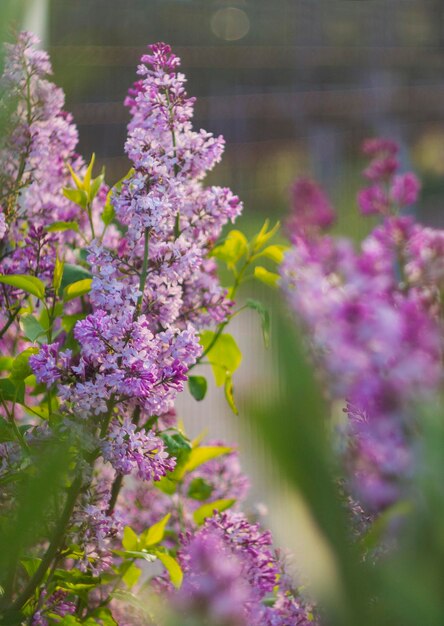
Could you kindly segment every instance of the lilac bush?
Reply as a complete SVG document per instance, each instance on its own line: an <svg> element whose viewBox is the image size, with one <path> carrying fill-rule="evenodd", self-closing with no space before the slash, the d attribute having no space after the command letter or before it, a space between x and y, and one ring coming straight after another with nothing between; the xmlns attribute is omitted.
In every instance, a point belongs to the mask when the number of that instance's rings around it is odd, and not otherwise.
<svg viewBox="0 0 444 626"><path fill-rule="evenodd" d="M256 262L263 259L275 264L282 259L283 247L270 242L279 225L270 229L268 221L250 241L240 230L221 231L241 214L242 202L227 188L205 186L202 179L222 157L224 139L192 127L194 99L187 96L180 61L165 43L151 45L138 66L139 78L125 99L131 115L125 151L133 167L114 187L106 184L104 171L94 176L94 154L88 165L76 152L77 132L70 115L64 111L64 94L47 79L52 70L46 53L38 49L36 37L24 32L6 51L1 104L6 121L0 152L0 296L1 300L0 469L2 553L0 557L0 619L9 624L168 624L184 612L190 623L254 626L257 622L277 626L314 623L313 613L294 587L272 543L271 535L239 510L248 488L235 448L219 442L190 441L177 422L174 405L186 382L196 401L205 398L207 378L191 372L196 365L209 365L232 410L237 413L232 380L242 356L234 338L225 330L232 317L248 306L259 313L267 339L269 316L261 304L253 300L236 309L235 296L242 283L252 278L274 285L279 275ZM228 289L220 285L216 263L224 263L233 279Z"/></svg>

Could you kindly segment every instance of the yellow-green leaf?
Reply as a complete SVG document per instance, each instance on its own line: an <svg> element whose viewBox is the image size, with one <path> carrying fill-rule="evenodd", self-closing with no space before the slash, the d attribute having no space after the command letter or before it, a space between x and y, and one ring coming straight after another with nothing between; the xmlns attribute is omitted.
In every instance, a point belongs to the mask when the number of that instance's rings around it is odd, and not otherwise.
<svg viewBox="0 0 444 626"><path fill-rule="evenodd" d="M172 583L176 588L180 588L183 578L183 573L178 561L168 554L160 552L156 552L156 555L162 563L166 569L170 577Z"/></svg>
<svg viewBox="0 0 444 626"><path fill-rule="evenodd" d="M264 250L260 252L258 256L267 258L279 265L282 263L284 257L284 253L287 248L286 246L276 244L274 245L267 246Z"/></svg>
<svg viewBox="0 0 444 626"><path fill-rule="evenodd" d="M211 517L215 511L222 512L229 508L233 506L236 501L235 499L220 499L203 505L194 511L193 516L194 520L196 524L200 525L204 522L206 518Z"/></svg>
<svg viewBox="0 0 444 626"><path fill-rule="evenodd" d="M276 233L279 230L280 224L279 220L268 232L269 223L270 225L269 219L266 219L259 233L253 238L252 243L253 248L255 252L258 252Z"/></svg>
<svg viewBox="0 0 444 626"><path fill-rule="evenodd" d="M208 352L208 359L211 364L217 386L222 386L225 382L227 374L233 374L239 366L242 360L242 354L234 338L229 334L221 334ZM210 346L215 336L214 331L203 331L200 336L200 341L205 351Z"/></svg>
<svg viewBox="0 0 444 626"><path fill-rule="evenodd" d="M63 275L64 263L63 261L58 258L58 256L57 255L56 259L54 271L53 282L53 287L55 291L55 293L57 293L60 287Z"/></svg>
<svg viewBox="0 0 444 626"><path fill-rule="evenodd" d="M136 584L140 577L142 570L133 563L132 563L125 572L122 578L123 582L125 583L128 588L132 588Z"/></svg>
<svg viewBox="0 0 444 626"><path fill-rule="evenodd" d="M254 274L255 278L267 285L271 287L276 287L277 283L280 278L279 274L274 273L261 266L256 266L254 270Z"/></svg>
<svg viewBox="0 0 444 626"><path fill-rule="evenodd" d="M88 197L86 192L82 189L64 188L63 191L64 196L72 202L84 209L86 208L88 201Z"/></svg>
<svg viewBox="0 0 444 626"><path fill-rule="evenodd" d="M239 414L237 407L234 400L233 389L233 384L231 375L227 375L224 386L225 396L228 404L232 410L235 415Z"/></svg>
<svg viewBox="0 0 444 626"><path fill-rule="evenodd" d="M139 548L139 539L137 535L134 531L130 526L125 526L124 529L122 544L126 550L135 550Z"/></svg>
<svg viewBox="0 0 444 626"><path fill-rule="evenodd" d="M10 285L33 295L40 299L43 299L45 294L45 284L39 279L35 277L21 274L13 274L9 275L0 275L0 283Z"/></svg>
<svg viewBox="0 0 444 626"><path fill-rule="evenodd" d="M83 184L83 187L88 194L89 194L90 190L92 173L95 161L95 153L93 153L89 164L85 173Z"/></svg>
<svg viewBox="0 0 444 626"><path fill-rule="evenodd" d="M143 548L147 548L155 545L161 542L164 536L166 526L172 514L168 513L158 522L153 525L148 529L143 532L140 537L140 546Z"/></svg>
<svg viewBox="0 0 444 626"><path fill-rule="evenodd" d="M92 279L87 278L73 283L64 288L63 297L64 302L67 302L77 297L79 297L89 293L90 289L91 289Z"/></svg>
<svg viewBox="0 0 444 626"><path fill-rule="evenodd" d="M68 168L72 178L78 190L83 190L83 184L81 180L74 171L70 164L68 164Z"/></svg>
<svg viewBox="0 0 444 626"><path fill-rule="evenodd" d="M50 225L45 228L49 232L61 232L69 230L73 230L74 231L79 232L79 227L77 222L73 221L55 221Z"/></svg>
<svg viewBox="0 0 444 626"><path fill-rule="evenodd" d="M212 252L211 255L225 262L230 269L233 269L236 264L248 251L248 242L244 234L238 230L231 230L222 244L215 247Z"/></svg>
<svg viewBox="0 0 444 626"><path fill-rule="evenodd" d="M201 446L193 449L191 452L187 462L184 468L184 473L190 472L207 462L215 458L228 454L234 450L230 447L222 446Z"/></svg>

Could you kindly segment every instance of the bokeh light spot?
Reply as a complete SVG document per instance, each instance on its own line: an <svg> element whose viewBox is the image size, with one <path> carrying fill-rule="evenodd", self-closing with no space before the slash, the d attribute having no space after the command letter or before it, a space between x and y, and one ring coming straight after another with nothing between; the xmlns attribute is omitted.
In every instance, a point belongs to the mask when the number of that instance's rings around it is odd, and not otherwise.
<svg viewBox="0 0 444 626"><path fill-rule="evenodd" d="M214 34L221 39L228 41L234 41L239 40L246 36L250 29L250 21L246 13L241 9L234 7L228 7L226 8L220 9L211 17L211 28Z"/></svg>

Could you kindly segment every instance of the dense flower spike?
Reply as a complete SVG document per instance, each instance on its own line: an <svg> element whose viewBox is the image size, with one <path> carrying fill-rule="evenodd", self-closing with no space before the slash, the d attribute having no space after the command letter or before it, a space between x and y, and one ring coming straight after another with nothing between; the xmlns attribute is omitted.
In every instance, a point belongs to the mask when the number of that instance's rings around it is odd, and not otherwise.
<svg viewBox="0 0 444 626"><path fill-rule="evenodd" d="M440 329L437 320L438 285L435 277L423 280L428 264L434 265L435 254L427 251L427 241L431 249L437 243L439 249L442 233L421 227L410 218L396 215L396 206L406 206L416 201L420 185L412 173L392 176L397 171L393 161L398 146L387 140L372 140L364 143L364 151L374 159L366 174L376 185L359 193L358 202L363 213L381 213L387 217L362 243L360 252L356 252L348 241L303 231L297 224L293 231L294 248L287 255L282 268L282 284L290 303L310 333L313 350L329 380L331 398L347 399L349 448L348 453L358 491L371 510L384 508L400 496L403 481L413 471L415 449L414 429L415 405L419 398L436 389L442 378ZM385 192L382 182L390 188L389 194Z"/></svg>
<svg viewBox="0 0 444 626"><path fill-rule="evenodd" d="M180 592L172 595L173 603L193 616L204 618L210 623L223 626L254 626L258 624L278 626L316 624L308 606L294 594L288 585L288 579L284 569L272 550L270 533L262 531L257 524L250 524L243 515L234 513L223 513L209 518L195 536L185 535L183 546L179 554L184 571L184 582ZM266 604L262 600L273 597L273 601Z"/></svg>

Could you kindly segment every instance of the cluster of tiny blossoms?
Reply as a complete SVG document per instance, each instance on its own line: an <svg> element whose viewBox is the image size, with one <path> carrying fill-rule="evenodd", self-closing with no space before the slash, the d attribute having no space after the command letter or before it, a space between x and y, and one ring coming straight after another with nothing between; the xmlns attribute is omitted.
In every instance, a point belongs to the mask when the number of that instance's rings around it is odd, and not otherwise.
<svg viewBox="0 0 444 626"><path fill-rule="evenodd" d="M314 626L314 619L308 606L295 596L283 567L273 550L271 534L267 531L262 531L257 524L252 524L240 513L227 512L210 517L196 534L184 536L179 556L184 572L184 581L180 591L171 593L172 605L192 618L198 618L215 626L254 626L259 623L268 626ZM273 600L267 604L262 601L267 598Z"/></svg>
<svg viewBox="0 0 444 626"><path fill-rule="evenodd" d="M385 508L401 496L406 480L414 469L417 443L416 403L437 389L442 377L440 319L441 312L442 266L439 256L444 233L417 224L412 217L401 215L400 211L416 202L421 185L413 173L398 174L397 145L388 140L372 139L364 143L364 153L372 159L363 174L372 184L358 193L358 203L362 214L380 214L381 222L361 244L357 252L350 241L330 236L323 231L334 222L334 211L323 191L311 180L297 181L293 189L293 212L288 225L292 244L282 267L282 286L289 302L310 338L310 346L328 384L331 399L346 401L346 459L351 472L354 487L365 506L374 511Z"/></svg>
<svg viewBox="0 0 444 626"><path fill-rule="evenodd" d="M30 362L39 382L56 386L68 423L83 423L90 437L98 437L101 456L121 475L132 473L142 480L158 480L174 467L174 458L169 457L162 439L158 435L163 416L172 413L176 393L182 390L188 368L195 363L201 351L196 328L208 323L224 321L231 305L217 279L215 265L207 258L225 223L238 215L241 209L240 201L227 189L204 187L200 181L206 173L221 157L224 142L203 131L195 133L191 127L193 100L186 97L183 75L174 73L179 61L165 44L151 45L151 54L143 56L139 72L142 76L128 101L132 116L126 150L134 166L113 197L115 216L121 232L110 247L100 238L94 239L89 247L88 261L93 279L88 301L92 311L75 325L74 336L79 345L78 353L61 349L60 341L42 347L39 353L31 357Z"/></svg>
<svg viewBox="0 0 444 626"><path fill-rule="evenodd" d="M7 120L5 135L0 143L0 274L27 274L50 282L53 275L57 248L62 244L66 245L65 255L69 257L70 248L81 241L80 235L74 231L48 232L47 228L55 222L75 221L79 225L84 239L88 239L89 230L86 214L61 192L71 179L69 166L81 174L84 169L84 161L75 151L78 140L77 128L72 122L72 116L64 111L64 92L46 79L52 71L47 53L37 49L38 39L30 33L20 33L16 43L7 45L4 72L0 80L2 117ZM2 327L8 318L6 314L16 315L20 308L21 294L16 288L4 286L0 293L1 316ZM106 188L102 187L96 201L97 209L106 196Z"/></svg>

